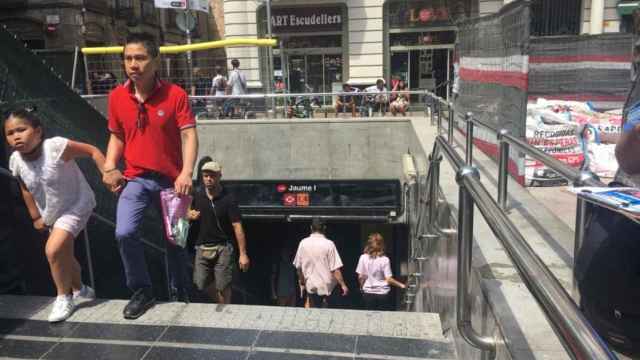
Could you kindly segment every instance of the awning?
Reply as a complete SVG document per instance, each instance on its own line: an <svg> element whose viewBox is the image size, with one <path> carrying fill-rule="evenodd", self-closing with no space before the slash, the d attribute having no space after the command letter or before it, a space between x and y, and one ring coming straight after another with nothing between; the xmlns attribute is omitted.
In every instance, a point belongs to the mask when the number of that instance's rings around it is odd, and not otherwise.
<svg viewBox="0 0 640 360"><path fill-rule="evenodd" d="M632 15L633 11L639 8L640 8L640 1L626 1L618 3L617 8L618 14L621 16L628 15Z"/></svg>

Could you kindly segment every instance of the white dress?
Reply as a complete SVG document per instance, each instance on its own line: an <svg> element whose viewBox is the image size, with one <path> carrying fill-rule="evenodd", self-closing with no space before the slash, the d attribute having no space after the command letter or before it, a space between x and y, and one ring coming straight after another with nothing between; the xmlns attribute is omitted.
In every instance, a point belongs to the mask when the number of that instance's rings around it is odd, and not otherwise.
<svg viewBox="0 0 640 360"><path fill-rule="evenodd" d="M61 227L77 236L84 226L96 204L95 196L75 160L64 161L61 157L68 143L68 139L61 137L53 137L43 141L42 155L38 159L31 161L26 161L19 152L15 151L10 158L9 166L14 176L20 177L33 197L44 223L48 226Z"/></svg>

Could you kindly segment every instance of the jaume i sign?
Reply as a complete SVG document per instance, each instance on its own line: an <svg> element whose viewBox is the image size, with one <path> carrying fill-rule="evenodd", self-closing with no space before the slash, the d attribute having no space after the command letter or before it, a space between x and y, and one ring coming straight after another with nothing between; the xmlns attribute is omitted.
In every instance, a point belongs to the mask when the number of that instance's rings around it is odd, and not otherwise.
<svg viewBox="0 0 640 360"><path fill-rule="evenodd" d="M342 28L343 20L342 7L316 7L314 8L273 8L271 19L272 31L275 33L298 32L329 31L340 31Z"/></svg>

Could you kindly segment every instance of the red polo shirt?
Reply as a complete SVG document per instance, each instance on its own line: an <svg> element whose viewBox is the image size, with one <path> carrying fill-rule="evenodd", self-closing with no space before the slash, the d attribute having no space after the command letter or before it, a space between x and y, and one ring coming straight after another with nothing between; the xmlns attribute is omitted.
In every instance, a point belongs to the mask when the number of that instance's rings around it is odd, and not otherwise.
<svg viewBox="0 0 640 360"><path fill-rule="evenodd" d="M156 84L156 88L144 103L140 103L135 96L133 86L129 81L117 87L109 93L108 112L108 130L125 141L124 154L125 167L124 176L129 179L139 176L146 172L156 172L164 175L174 181L182 169L182 157L181 130L195 126L195 120L190 108L188 97L185 91L177 85L159 80ZM144 113L139 117L140 108L144 106Z"/></svg>

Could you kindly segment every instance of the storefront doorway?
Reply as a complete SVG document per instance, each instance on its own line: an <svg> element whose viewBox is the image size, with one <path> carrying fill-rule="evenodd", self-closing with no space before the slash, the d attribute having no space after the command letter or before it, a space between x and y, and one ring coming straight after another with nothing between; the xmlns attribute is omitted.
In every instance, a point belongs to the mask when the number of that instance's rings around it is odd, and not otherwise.
<svg viewBox="0 0 640 360"><path fill-rule="evenodd" d="M278 57L274 58L274 67L277 81L279 80L277 75L281 74L281 78L283 82L280 87L285 89L291 93L322 93L326 92L339 91L342 81L342 74L343 70L342 61L342 54L329 52L325 53L300 55L296 49L290 49L289 51L285 50L283 55ZM321 100L323 105L327 105L331 104L331 97L325 97ZM284 68L282 65L284 60Z"/></svg>
<svg viewBox="0 0 640 360"><path fill-rule="evenodd" d="M280 48L273 51L273 75L264 71L264 77L274 82L276 91L294 93L317 93L339 91L345 76L345 70L343 62L345 50L344 46L346 33L346 7L342 4L334 5L273 7L271 14L272 31L275 37L279 39ZM319 98L322 105L331 105L333 97L328 96ZM266 19L266 15L261 7L258 16ZM266 30L266 21L261 25L261 33ZM266 56L262 62L263 70L268 61Z"/></svg>
<svg viewBox="0 0 640 360"><path fill-rule="evenodd" d="M457 28L456 23L470 17L471 13L472 1L466 0L387 0L384 8L387 31L388 50L386 61L389 66L389 71L387 75L393 83L395 79L404 79L411 90L429 90L444 98L449 98L454 75L453 68ZM416 96L412 103L418 100Z"/></svg>
<svg viewBox="0 0 640 360"><path fill-rule="evenodd" d="M391 50L390 71L390 76L392 80L403 80L411 90L429 90L444 98L448 98L453 72L452 63L453 49L434 48L424 47L425 48L406 50ZM418 95L412 95L412 102L418 100Z"/></svg>

